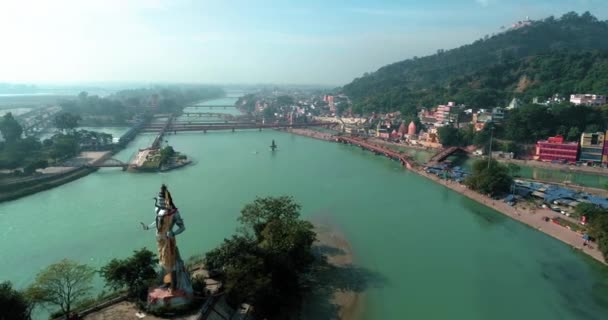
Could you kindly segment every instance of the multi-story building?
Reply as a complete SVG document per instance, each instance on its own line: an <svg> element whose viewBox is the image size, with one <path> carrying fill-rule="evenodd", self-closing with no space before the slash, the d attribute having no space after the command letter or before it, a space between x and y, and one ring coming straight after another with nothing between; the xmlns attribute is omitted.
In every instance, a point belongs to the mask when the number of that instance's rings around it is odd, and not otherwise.
<svg viewBox="0 0 608 320"><path fill-rule="evenodd" d="M455 102L448 102L448 104L446 105L439 105L436 110L435 113L435 118L436 118L438 122L443 123L449 122L449 121L454 119L452 119L452 110L455 106Z"/></svg>
<svg viewBox="0 0 608 320"><path fill-rule="evenodd" d="M570 96L570 102L576 105L599 106L607 105L606 104L606 96L591 94L574 94Z"/></svg>
<svg viewBox="0 0 608 320"><path fill-rule="evenodd" d="M589 162L600 163L603 161L604 145L605 136L603 132L599 132L595 133L582 133L580 143L581 149L579 161Z"/></svg>
<svg viewBox="0 0 608 320"><path fill-rule="evenodd" d="M548 138L547 140L538 141L536 145L536 153L534 159L542 161L564 161L572 163L576 162L578 154L579 144L578 142L565 142L562 136L558 135L558 136Z"/></svg>
<svg viewBox="0 0 608 320"><path fill-rule="evenodd" d="M501 123L504 119L505 115L504 110L505 109L498 107L492 109L492 113L491 114L492 118L492 122L499 123Z"/></svg>

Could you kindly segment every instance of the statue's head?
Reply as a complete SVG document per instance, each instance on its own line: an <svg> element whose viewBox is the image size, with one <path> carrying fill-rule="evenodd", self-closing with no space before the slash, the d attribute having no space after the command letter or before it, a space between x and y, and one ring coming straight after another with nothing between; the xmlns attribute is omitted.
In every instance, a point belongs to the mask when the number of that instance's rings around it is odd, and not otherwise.
<svg viewBox="0 0 608 320"><path fill-rule="evenodd" d="M159 208L160 209L168 209L169 211L173 211L177 210L177 208L173 202L172 197L166 185L162 183L160 190L157 200L157 212Z"/></svg>

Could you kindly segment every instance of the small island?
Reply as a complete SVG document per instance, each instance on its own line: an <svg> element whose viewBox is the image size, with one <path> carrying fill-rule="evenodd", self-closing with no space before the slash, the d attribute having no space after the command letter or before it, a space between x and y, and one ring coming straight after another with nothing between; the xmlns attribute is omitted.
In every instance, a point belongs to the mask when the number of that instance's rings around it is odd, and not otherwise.
<svg viewBox="0 0 608 320"><path fill-rule="evenodd" d="M172 146L167 146L163 148L149 148L140 150L134 162L135 166L132 168L136 171L145 172L164 172L182 167L193 162L185 155L174 150Z"/></svg>

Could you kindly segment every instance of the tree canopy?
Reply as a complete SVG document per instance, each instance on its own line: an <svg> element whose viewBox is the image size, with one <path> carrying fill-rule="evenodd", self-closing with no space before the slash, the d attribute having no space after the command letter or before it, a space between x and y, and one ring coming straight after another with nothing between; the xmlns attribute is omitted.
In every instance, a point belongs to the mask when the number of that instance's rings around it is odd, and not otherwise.
<svg viewBox="0 0 608 320"><path fill-rule="evenodd" d="M0 131L5 140L9 143L12 143L20 139L23 132L23 130L21 126L13 116L11 112L5 114L2 118L0 122Z"/></svg>
<svg viewBox="0 0 608 320"><path fill-rule="evenodd" d="M60 310L64 315L68 315L72 310L73 306L87 297L92 289L91 282L96 271L89 266L65 259L57 263L52 264L37 274L35 281L28 290L32 292L37 292L35 296L39 303L46 304L60 308Z"/></svg>
<svg viewBox="0 0 608 320"><path fill-rule="evenodd" d="M78 128L78 123L81 119L82 118L78 115L67 112L63 112L55 116L54 121L55 127L63 131L73 131L77 126Z"/></svg>
<svg viewBox="0 0 608 320"><path fill-rule="evenodd" d="M100 269L100 274L106 280L106 285L114 290L119 290L126 289L131 297L141 298L146 296L147 290L151 282L156 279L155 265L158 262L154 253L144 248L134 252L132 256L125 259L113 259L107 264Z"/></svg>
<svg viewBox="0 0 608 320"><path fill-rule="evenodd" d="M483 194L487 194L494 196L506 193L510 190L513 180L509 173L509 169L505 166L493 159L487 160L477 160L473 165L472 174L465 179L465 184L470 188Z"/></svg>
<svg viewBox="0 0 608 320"><path fill-rule="evenodd" d="M271 318L286 312L299 303L302 291L302 277L308 270L314 260L311 250L315 237L312 224L300 219L300 206L291 197L268 197L257 199L243 208L239 220L241 227L238 233L223 242L219 247L207 253L205 261L208 268L225 270L226 280L225 287L230 301L235 304L246 302L254 304L257 316Z"/></svg>
<svg viewBox="0 0 608 320"><path fill-rule="evenodd" d="M2 282L0 285L0 320L24 320L30 318L30 304L24 294L14 289L10 282Z"/></svg>

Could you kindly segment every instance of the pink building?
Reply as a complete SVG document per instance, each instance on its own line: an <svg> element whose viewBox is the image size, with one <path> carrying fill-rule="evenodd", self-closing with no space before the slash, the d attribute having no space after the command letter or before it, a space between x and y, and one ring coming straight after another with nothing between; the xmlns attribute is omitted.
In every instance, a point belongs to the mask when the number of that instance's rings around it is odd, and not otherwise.
<svg viewBox="0 0 608 320"><path fill-rule="evenodd" d="M438 106L436 111L435 112L435 117L437 121L442 123L450 121L450 117L452 109L452 108L456 107L454 102L448 102L448 104L446 105L440 105Z"/></svg>
<svg viewBox="0 0 608 320"><path fill-rule="evenodd" d="M334 101L334 97L332 96L327 96L327 102L329 106L330 112L335 113L336 111L336 109Z"/></svg>
<svg viewBox="0 0 608 320"><path fill-rule="evenodd" d="M399 127L399 128L398 132L401 137L402 137L408 133L408 131L406 127L404 122L403 121Z"/></svg>
<svg viewBox="0 0 608 320"><path fill-rule="evenodd" d="M561 161L566 161L570 163L573 163L577 161L578 152L579 146L579 142L565 142L563 137L558 135L554 137L550 137L546 140L538 141L536 147L535 160L546 161L552 161L556 160Z"/></svg>

